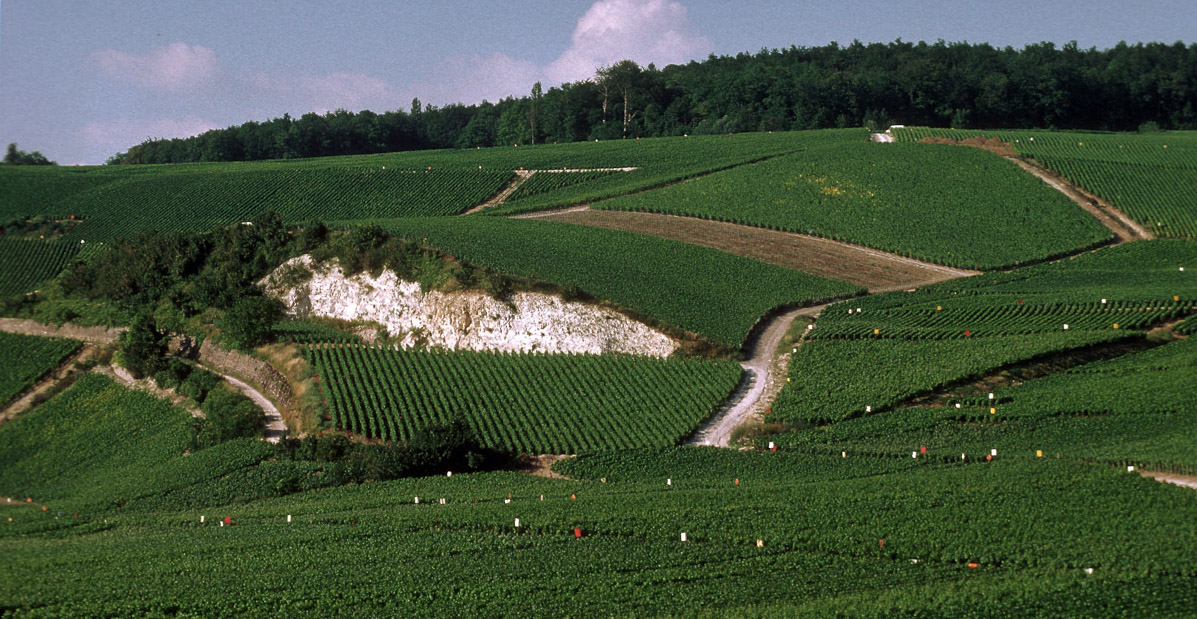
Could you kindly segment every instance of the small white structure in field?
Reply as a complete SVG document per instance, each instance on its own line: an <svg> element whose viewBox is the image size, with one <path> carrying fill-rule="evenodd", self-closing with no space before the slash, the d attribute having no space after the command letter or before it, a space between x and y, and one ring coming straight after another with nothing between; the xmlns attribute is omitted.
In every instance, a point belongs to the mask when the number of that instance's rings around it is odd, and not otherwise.
<svg viewBox="0 0 1197 619"><path fill-rule="evenodd" d="M917 459L918 455L917 451L912 451L912 459Z"/></svg>
<svg viewBox="0 0 1197 619"><path fill-rule="evenodd" d="M205 516L201 515L200 522L203 523L205 522Z"/></svg>
<svg viewBox="0 0 1197 619"><path fill-rule="evenodd" d="M989 392L988 394L988 398L989 400L993 400L995 399L995 395L993 392Z"/></svg>
<svg viewBox="0 0 1197 619"><path fill-rule="evenodd" d="M447 473L447 477L452 477L452 471L448 471Z"/></svg>
<svg viewBox="0 0 1197 619"><path fill-rule="evenodd" d="M287 516L287 522L290 523L292 522L292 516L293 515L289 514Z"/></svg>
<svg viewBox="0 0 1197 619"><path fill-rule="evenodd" d="M687 541L687 534L683 531L680 535L680 541L685 542Z"/></svg>
<svg viewBox="0 0 1197 619"><path fill-rule="evenodd" d="M511 500L511 499L507 498L509 499L505 499L504 502L506 504L510 504Z"/></svg>
<svg viewBox="0 0 1197 619"><path fill-rule="evenodd" d="M1103 298L1102 300L1101 298L1101 302L1104 306L1104 304L1107 304L1107 299Z"/></svg>
<svg viewBox="0 0 1197 619"><path fill-rule="evenodd" d="M1069 329L1069 325L1068 324L1064 324L1063 326L1063 330L1067 330Z"/></svg>
<svg viewBox="0 0 1197 619"><path fill-rule="evenodd" d="M446 505L447 503L446 499L444 498L440 498L439 500L439 504L442 505Z"/></svg>
<svg viewBox="0 0 1197 619"><path fill-rule="evenodd" d="M997 456L997 449L991 449L990 455L993 456Z"/></svg>
<svg viewBox="0 0 1197 619"><path fill-rule="evenodd" d="M1130 472L1134 472L1135 468L1132 464L1127 467L1127 471Z"/></svg>
<svg viewBox="0 0 1197 619"><path fill-rule="evenodd" d="M515 528L519 528L520 526L520 520L519 518L515 518L514 520L514 524Z"/></svg>
<svg viewBox="0 0 1197 619"><path fill-rule="evenodd" d="M866 413L871 413L871 405L866 405Z"/></svg>
<svg viewBox="0 0 1197 619"><path fill-rule="evenodd" d="M960 409L962 407L961 403L956 403L955 406L956 409Z"/></svg>
<svg viewBox="0 0 1197 619"><path fill-rule="evenodd" d="M672 485L672 481L671 478L667 478L667 486L671 486Z"/></svg>
<svg viewBox="0 0 1197 619"><path fill-rule="evenodd" d="M414 504L419 504L419 498L417 495L414 499Z"/></svg>

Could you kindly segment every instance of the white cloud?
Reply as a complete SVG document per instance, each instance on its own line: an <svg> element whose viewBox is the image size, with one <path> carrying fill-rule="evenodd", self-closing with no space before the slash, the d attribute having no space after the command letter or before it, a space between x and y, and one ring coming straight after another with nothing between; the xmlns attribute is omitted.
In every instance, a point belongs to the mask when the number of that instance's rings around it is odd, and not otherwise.
<svg viewBox="0 0 1197 619"><path fill-rule="evenodd" d="M563 82L584 80L592 77L597 68L625 59L631 59L642 65L653 63L660 65L681 63L705 54L711 49L710 41L697 32L688 20L686 7L680 3L666 0L598 0L579 20L573 33L571 46L556 60L545 69L546 76L553 85Z"/></svg>
<svg viewBox="0 0 1197 619"><path fill-rule="evenodd" d="M598 68L626 59L634 60L642 66L652 63L663 65L686 62L709 53L712 44L694 28L687 17L687 8L680 3L667 0L599 0L579 19L573 33L571 46L546 67L498 53L487 56L458 56L446 59L433 73L444 78L412 84L404 89L425 102L440 105L451 103L477 103L484 99L494 102L510 95L525 96L535 81L541 81L546 88L566 82L575 82L592 78Z"/></svg>
<svg viewBox="0 0 1197 619"><path fill-rule="evenodd" d="M180 41L165 47L158 47L142 56L110 49L93 52L92 57L104 74L116 80L134 84L153 90L181 91L198 89L209 84L215 76L218 66L215 53L210 49L200 46L190 46Z"/></svg>

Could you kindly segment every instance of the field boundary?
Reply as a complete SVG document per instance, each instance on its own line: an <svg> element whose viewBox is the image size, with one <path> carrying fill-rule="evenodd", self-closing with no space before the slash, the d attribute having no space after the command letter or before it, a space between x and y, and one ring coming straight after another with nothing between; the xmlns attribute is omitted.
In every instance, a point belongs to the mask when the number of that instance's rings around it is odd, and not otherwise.
<svg viewBox="0 0 1197 619"><path fill-rule="evenodd" d="M948 280L977 275L980 271L960 269L927 262L871 248L816 236L692 217L634 211L596 210L583 206L514 216L520 218L545 220L641 233L713 249L791 269L863 286L873 293L910 289ZM871 267L872 276L856 273L865 265Z"/></svg>
<svg viewBox="0 0 1197 619"><path fill-rule="evenodd" d="M537 173L554 173L558 174L604 172L631 172L640 168L630 166L628 167L598 168L586 168L536 169L526 170L522 169L515 171L516 176L510 184L493 197L485 202L467 210L461 214L466 215L475 214L485 209L503 204L513 194L525 183Z"/></svg>

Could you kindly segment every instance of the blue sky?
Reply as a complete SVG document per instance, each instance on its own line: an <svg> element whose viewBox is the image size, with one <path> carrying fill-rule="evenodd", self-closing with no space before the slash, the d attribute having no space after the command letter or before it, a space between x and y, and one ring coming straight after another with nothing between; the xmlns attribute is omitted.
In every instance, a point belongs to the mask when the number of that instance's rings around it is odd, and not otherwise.
<svg viewBox="0 0 1197 619"><path fill-rule="evenodd" d="M589 78L597 66L625 58L664 65L717 54L852 41L966 41L1018 47L1043 40L1105 49L1121 41L1193 42L1197 34L1197 2L1190 0L1028 0L955 1L803 0L770 2L761 0L537 0L522 2L481 2L414 0L325 2L269 0L222 2L159 0L72 1L62 0L0 0L0 144L17 141L23 150L38 150L62 164L96 163L149 137L179 137L250 120L338 109L407 110L414 96L427 103L476 102L525 93L537 79L547 86Z"/></svg>

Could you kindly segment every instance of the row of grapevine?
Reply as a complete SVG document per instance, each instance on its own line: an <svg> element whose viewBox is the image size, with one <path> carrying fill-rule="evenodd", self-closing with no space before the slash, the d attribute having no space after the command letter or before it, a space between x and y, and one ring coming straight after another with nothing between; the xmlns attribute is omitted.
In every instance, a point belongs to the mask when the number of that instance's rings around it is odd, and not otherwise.
<svg viewBox="0 0 1197 619"><path fill-rule="evenodd" d="M1197 132L1175 132L1140 134L1103 134L1063 132L994 130L990 131L972 131L920 128L906 128L895 131L898 141L917 141L926 137L944 137L961 140L982 135L997 137L1010 143L1019 155L1033 159L1121 209L1158 237L1197 238L1197 212L1190 189L1197 184Z"/></svg>
<svg viewBox="0 0 1197 619"><path fill-rule="evenodd" d="M842 422L816 432L806 431L773 439L784 448L817 446L836 451L865 449L904 455L919 446L928 447L930 455L985 455L995 448L1001 456L1028 459L1044 457L1117 464L1132 463L1145 468L1197 475L1197 410L1192 405L1197 398L1197 387L1190 378L1197 363L1197 344L1190 338L1113 359L1091 363L1009 387L992 389L992 399L985 392L953 398L947 407L903 408Z"/></svg>
<svg viewBox="0 0 1197 619"><path fill-rule="evenodd" d="M801 152L721 172L705 178L651 192L630 195L594 204L594 208L656 212L704 218L808 234L854 243L952 266L984 269L1021 264L1074 251L1108 240L1109 232L1064 197L1010 163L976 150L930 148L911 144L870 145L855 134L841 134L839 142L813 147Z"/></svg>
<svg viewBox="0 0 1197 619"><path fill-rule="evenodd" d="M185 171L146 175L77 195L75 206L86 219L68 238L108 240L131 235L144 229L201 230L251 219L269 210L277 211L287 222L301 222L312 219L337 220L367 220L417 215L456 215L499 191L514 176L511 172L467 170L412 171L408 170L335 168L322 169L218 170L209 173Z"/></svg>
<svg viewBox="0 0 1197 619"><path fill-rule="evenodd" d="M772 410L780 420L832 420L864 415L867 408L878 412L913 397L971 377L982 376L1010 364L1071 349L1141 338L1143 329L1192 314L1197 308L1197 273L1183 267L1197 263L1197 246L1187 242L1162 240L1107 247L1069 260L1004 272L995 272L928 286L915 292L898 292L835 303L824 310L790 367L790 384L782 392Z"/></svg>
<svg viewBox="0 0 1197 619"><path fill-rule="evenodd" d="M461 218L410 218L386 222L386 227L404 238L423 239L430 245L474 264L504 273L544 281L579 290L597 298L609 300L658 322L696 333L728 348L738 349L759 317L778 306L815 303L821 300L854 295L864 291L860 287L689 244L639 234L544 221L483 217Z"/></svg>
<svg viewBox="0 0 1197 619"><path fill-rule="evenodd" d="M614 355L555 355L404 351L363 346L319 345L308 347L308 355L320 378L337 427L369 437L406 441L422 428L463 416L485 445L525 453L567 453L674 444L707 418L738 383L740 371L735 362L691 359L661 359Z"/></svg>
<svg viewBox="0 0 1197 619"><path fill-rule="evenodd" d="M21 294L34 290L42 283L54 277L79 253L81 245L78 240L68 240L64 238L49 241L0 238L0 296Z"/></svg>
<svg viewBox="0 0 1197 619"><path fill-rule="evenodd" d="M0 332L0 406L4 405L43 376L55 368L66 358L78 350L80 345L78 341L20 335Z"/></svg>
<svg viewBox="0 0 1197 619"><path fill-rule="evenodd" d="M511 202L533 196L554 192L563 188L604 178L621 172L600 171L580 172L539 172L533 175L524 182L520 186L506 201Z"/></svg>

